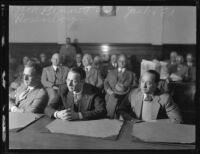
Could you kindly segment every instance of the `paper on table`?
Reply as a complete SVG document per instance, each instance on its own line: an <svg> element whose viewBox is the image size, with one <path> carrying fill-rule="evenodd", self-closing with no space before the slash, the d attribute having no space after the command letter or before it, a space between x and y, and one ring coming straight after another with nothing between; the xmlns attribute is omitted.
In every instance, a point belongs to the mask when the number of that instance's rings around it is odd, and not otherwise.
<svg viewBox="0 0 200 154"><path fill-rule="evenodd" d="M195 126L193 125L178 124L159 122L155 122L153 123L149 122L145 122L143 123L137 123L133 125L133 130L132 135L144 141L149 142L158 142L177 143L195 143Z"/></svg>
<svg viewBox="0 0 200 154"><path fill-rule="evenodd" d="M82 121L68 121L57 119L53 121L53 122L46 126L52 133L60 133L77 135L93 137L99 137L103 138L113 136L118 135L123 123L124 122L122 122L118 120L114 120L104 119L100 120Z"/></svg>
<svg viewBox="0 0 200 154"><path fill-rule="evenodd" d="M35 114L31 113L21 113L13 112L9 112L9 130L11 129L22 128L26 126L38 118L40 117Z"/></svg>

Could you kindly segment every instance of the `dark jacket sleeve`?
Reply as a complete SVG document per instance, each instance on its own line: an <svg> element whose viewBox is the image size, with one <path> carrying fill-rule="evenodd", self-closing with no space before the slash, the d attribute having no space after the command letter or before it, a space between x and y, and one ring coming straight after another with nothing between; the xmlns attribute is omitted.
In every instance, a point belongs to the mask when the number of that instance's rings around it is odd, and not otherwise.
<svg viewBox="0 0 200 154"><path fill-rule="evenodd" d="M47 107L46 107L44 111L46 115L50 117L50 118L54 118L54 112L57 111L57 110L61 103L61 98L60 94L57 94L49 103Z"/></svg>
<svg viewBox="0 0 200 154"><path fill-rule="evenodd" d="M183 122L182 117L180 113L180 111L178 107L174 102L171 96L169 95L167 95L167 100L165 106L165 108L168 118L173 120L173 121L177 123L181 123Z"/></svg>
<svg viewBox="0 0 200 154"><path fill-rule="evenodd" d="M86 112L81 112L83 116L83 120L89 120L98 119L105 118L107 113L105 105L105 102L100 93L100 92L96 94L91 99L92 103L91 101L91 106L95 107L91 110L85 111Z"/></svg>
<svg viewBox="0 0 200 154"><path fill-rule="evenodd" d="M120 116L125 120L132 120L136 119L134 115L135 115L132 110L131 105L131 99L130 97L131 93L127 94L125 98L124 98L117 111L117 114L120 118Z"/></svg>
<svg viewBox="0 0 200 154"><path fill-rule="evenodd" d="M53 87L54 84L48 80L47 72L47 68L43 68L43 70L41 78L41 83L42 83L44 87Z"/></svg>

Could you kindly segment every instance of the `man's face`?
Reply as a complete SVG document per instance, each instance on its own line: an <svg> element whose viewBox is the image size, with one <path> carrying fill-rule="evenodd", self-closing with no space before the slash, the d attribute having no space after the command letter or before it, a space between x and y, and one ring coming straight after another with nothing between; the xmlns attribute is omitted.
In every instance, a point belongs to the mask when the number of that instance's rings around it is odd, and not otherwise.
<svg viewBox="0 0 200 154"><path fill-rule="evenodd" d="M90 65L90 62L91 60L89 56L85 56L82 60L84 66L86 67Z"/></svg>
<svg viewBox="0 0 200 154"><path fill-rule="evenodd" d="M37 80L37 76L36 76L34 68L30 67L25 67L24 70L23 74L24 84L27 86L34 86L36 84Z"/></svg>
<svg viewBox="0 0 200 154"><path fill-rule="evenodd" d="M76 61L77 63L81 63L82 59L82 58L81 54L77 54L76 57Z"/></svg>
<svg viewBox="0 0 200 154"><path fill-rule="evenodd" d="M148 94L153 94L157 87L157 84L155 82L155 76L152 74L148 73L144 73L142 77L141 76L140 87L142 92Z"/></svg>
<svg viewBox="0 0 200 154"><path fill-rule="evenodd" d="M26 65L29 60L30 59L26 56L24 57L23 58L23 64Z"/></svg>
<svg viewBox="0 0 200 154"><path fill-rule="evenodd" d="M118 60L118 67L121 68L125 68L126 64L126 58L124 56L120 56Z"/></svg>
<svg viewBox="0 0 200 154"><path fill-rule="evenodd" d="M116 55L112 55L111 57L111 61L112 63L116 63L117 61L117 56Z"/></svg>
<svg viewBox="0 0 200 154"><path fill-rule="evenodd" d="M79 91L80 88L82 84L82 81L80 75L76 73L70 71L68 74L66 81L67 82L67 86L69 90L69 91L73 92L74 91Z"/></svg>
<svg viewBox="0 0 200 154"><path fill-rule="evenodd" d="M46 55L45 54L41 54L40 57L41 62L45 62L46 60Z"/></svg>
<svg viewBox="0 0 200 154"><path fill-rule="evenodd" d="M182 64L183 62L183 57L181 56L177 56L176 59L177 64Z"/></svg>
<svg viewBox="0 0 200 154"><path fill-rule="evenodd" d="M192 62L193 60L192 54L191 56L189 53L189 56L188 54L186 58L187 62Z"/></svg>
<svg viewBox="0 0 200 154"><path fill-rule="evenodd" d="M70 44L71 42L70 38L66 38L66 44Z"/></svg>
<svg viewBox="0 0 200 154"><path fill-rule="evenodd" d="M51 61L52 63L52 65L57 66L60 64L60 58L58 54L54 54L52 57Z"/></svg>
<svg viewBox="0 0 200 154"><path fill-rule="evenodd" d="M170 55L170 60L174 62L176 61L177 53L176 52L172 52Z"/></svg>

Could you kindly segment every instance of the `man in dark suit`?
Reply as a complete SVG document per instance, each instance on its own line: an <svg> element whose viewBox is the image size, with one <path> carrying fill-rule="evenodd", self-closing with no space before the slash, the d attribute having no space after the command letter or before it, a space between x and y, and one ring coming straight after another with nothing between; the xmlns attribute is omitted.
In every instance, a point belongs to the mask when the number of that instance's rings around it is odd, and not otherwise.
<svg viewBox="0 0 200 154"><path fill-rule="evenodd" d="M61 61L62 65L66 66L70 68L73 67L73 66L75 62L76 51L75 47L71 44L71 40L68 36L66 39L66 44L62 45L59 52L61 59Z"/></svg>
<svg viewBox="0 0 200 154"><path fill-rule="evenodd" d="M40 82L41 74L41 70L40 65L32 61L29 61L25 66L23 73L23 77L24 83L19 87L17 89L15 93L15 95L10 95L9 100L9 110L12 112L24 112L43 113L44 111L44 107L45 109L48 100L48 96L45 90L41 84Z"/></svg>
<svg viewBox="0 0 200 154"><path fill-rule="evenodd" d="M106 99L107 116L110 118L117 118L116 115L116 110L119 104L122 100L126 94L132 87L137 86L137 81L136 76L133 72L129 71L126 67L127 62L127 58L124 54L120 54L118 58L118 68L110 71L107 76L104 82L104 88L106 92L105 101ZM115 91L118 90L118 91L121 89L121 93L120 94ZM116 89L117 87L119 88L117 89ZM120 89L119 87L121 87Z"/></svg>
<svg viewBox="0 0 200 154"><path fill-rule="evenodd" d="M59 92L57 96L51 101L47 107L46 106L45 113L51 118L56 118L66 120L88 120L104 118L106 114L105 103L98 88L95 87L87 83L85 83L85 75L86 77L84 70L81 69L76 67L71 69L68 74L67 81L66 79L67 85L64 85L60 86Z"/></svg>
<svg viewBox="0 0 200 154"><path fill-rule="evenodd" d="M158 119L164 119L169 118L170 123L171 122L180 123L182 122L182 118L178 107L173 101L170 95L166 93L161 93L157 88L160 76L156 71L152 70L149 70L143 74L141 78L140 84L140 88L134 89L128 94L119 107L119 108L117 112L123 119L128 120L133 120L137 119L145 121L150 121Z"/></svg>
<svg viewBox="0 0 200 154"><path fill-rule="evenodd" d="M46 89L48 93L49 97L49 100L53 99L58 90L60 85L65 84L67 76L69 70L68 67L64 66L63 67L60 63L60 58L58 53L54 53L56 54L53 54L51 59L52 65L44 68L43 69L41 80L41 81L43 85Z"/></svg>

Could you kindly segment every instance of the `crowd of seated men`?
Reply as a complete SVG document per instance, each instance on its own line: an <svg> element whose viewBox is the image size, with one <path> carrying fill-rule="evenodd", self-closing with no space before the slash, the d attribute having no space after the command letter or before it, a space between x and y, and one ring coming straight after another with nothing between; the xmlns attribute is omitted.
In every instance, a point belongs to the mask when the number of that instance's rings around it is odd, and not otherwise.
<svg viewBox="0 0 200 154"><path fill-rule="evenodd" d="M67 46L62 46L60 52L53 53L49 62L44 53L40 55L40 59L25 56L23 59L23 63L17 70L18 75L15 74L16 78L10 85L9 100L9 112L23 112L44 113L51 118L55 118L67 120L87 120L105 118L131 120L140 120L149 121L159 119L168 118L170 122L183 123L181 112L177 103L173 101L171 95L160 86L160 74L154 70L148 70L138 78L136 74L127 66L128 60L127 56L123 54L115 55L111 55L110 61L104 62L99 55L93 58L90 54L82 54L82 52L76 52L75 48L69 44L70 40L67 38ZM193 56L189 53L186 57L187 62L185 64L183 57L175 52L171 52L168 62L169 78L165 79L169 82L174 81L183 81L181 82L195 81L195 76L196 76ZM13 86L13 82L18 84Z"/></svg>

